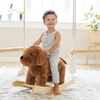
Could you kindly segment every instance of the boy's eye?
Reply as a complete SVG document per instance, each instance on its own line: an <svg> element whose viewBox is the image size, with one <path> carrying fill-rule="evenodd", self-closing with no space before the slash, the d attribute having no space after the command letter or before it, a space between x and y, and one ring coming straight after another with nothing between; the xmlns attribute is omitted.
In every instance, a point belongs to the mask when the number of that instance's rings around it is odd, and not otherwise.
<svg viewBox="0 0 100 100"><path fill-rule="evenodd" d="M51 19L46 19L49 21Z"/></svg>
<svg viewBox="0 0 100 100"><path fill-rule="evenodd" d="M54 20L53 18L52 20Z"/></svg>

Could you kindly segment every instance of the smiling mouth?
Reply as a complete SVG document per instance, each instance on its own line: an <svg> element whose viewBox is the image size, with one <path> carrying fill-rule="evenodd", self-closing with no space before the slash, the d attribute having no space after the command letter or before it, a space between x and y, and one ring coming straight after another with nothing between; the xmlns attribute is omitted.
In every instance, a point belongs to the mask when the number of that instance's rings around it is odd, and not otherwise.
<svg viewBox="0 0 100 100"><path fill-rule="evenodd" d="M50 24L48 25L52 25L54 24Z"/></svg>

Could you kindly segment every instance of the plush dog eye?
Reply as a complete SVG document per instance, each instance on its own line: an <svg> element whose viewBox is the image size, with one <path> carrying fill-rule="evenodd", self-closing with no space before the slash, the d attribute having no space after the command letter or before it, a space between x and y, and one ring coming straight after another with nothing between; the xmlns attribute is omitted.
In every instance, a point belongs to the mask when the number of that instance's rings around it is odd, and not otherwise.
<svg viewBox="0 0 100 100"><path fill-rule="evenodd" d="M31 55L33 55L32 52Z"/></svg>

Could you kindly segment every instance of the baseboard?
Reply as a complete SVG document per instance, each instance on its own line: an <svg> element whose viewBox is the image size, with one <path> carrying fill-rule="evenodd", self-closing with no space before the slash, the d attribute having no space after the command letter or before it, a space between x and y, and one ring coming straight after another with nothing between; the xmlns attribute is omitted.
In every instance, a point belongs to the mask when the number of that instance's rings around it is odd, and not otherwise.
<svg viewBox="0 0 100 100"><path fill-rule="evenodd" d="M0 57L0 62L20 62L20 58L18 57Z"/></svg>
<svg viewBox="0 0 100 100"><path fill-rule="evenodd" d="M20 58L18 57L0 57L0 62L20 62ZM76 59L76 64L86 64L86 59L83 59L79 60L81 59ZM97 60L88 60L88 64L97 64ZM69 60L71 59L65 59L69 65ZM100 65L100 61L99 59L99 63Z"/></svg>
<svg viewBox="0 0 100 100"><path fill-rule="evenodd" d="M76 59L76 63L81 64L86 64L86 59L82 60ZM97 60L88 60L88 64L97 64ZM100 65L100 61L99 59L99 63Z"/></svg>
<svg viewBox="0 0 100 100"><path fill-rule="evenodd" d="M77 65L78 64L86 64L86 59L80 59L82 60L78 59L75 59ZM90 60L89 58L88 63L89 64L97 64L97 60ZM66 59L67 63L69 64L70 59ZM100 65L100 61L99 59L99 63Z"/></svg>

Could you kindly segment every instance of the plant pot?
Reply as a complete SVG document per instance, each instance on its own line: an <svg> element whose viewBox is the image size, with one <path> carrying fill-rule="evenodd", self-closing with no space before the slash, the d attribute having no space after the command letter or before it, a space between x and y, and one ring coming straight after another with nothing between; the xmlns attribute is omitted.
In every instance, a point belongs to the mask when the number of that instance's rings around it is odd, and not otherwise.
<svg viewBox="0 0 100 100"><path fill-rule="evenodd" d="M100 44L100 32L90 32L90 34L91 44Z"/></svg>
<svg viewBox="0 0 100 100"><path fill-rule="evenodd" d="M2 15L0 15L0 21L2 19Z"/></svg>
<svg viewBox="0 0 100 100"><path fill-rule="evenodd" d="M20 15L20 19L22 19L22 15Z"/></svg>
<svg viewBox="0 0 100 100"><path fill-rule="evenodd" d="M12 13L8 14L8 20L11 20L12 18Z"/></svg>

